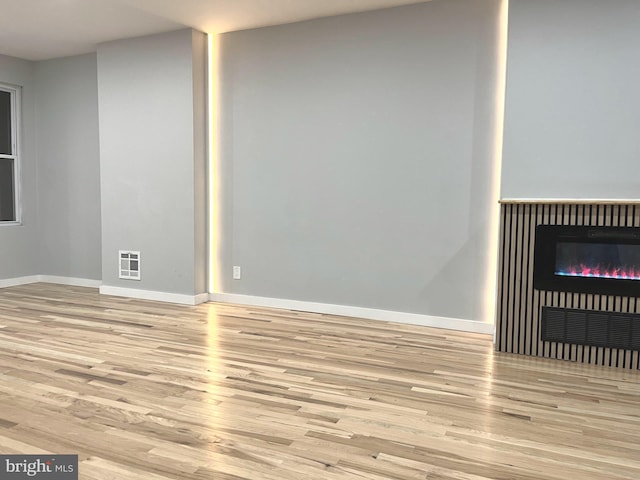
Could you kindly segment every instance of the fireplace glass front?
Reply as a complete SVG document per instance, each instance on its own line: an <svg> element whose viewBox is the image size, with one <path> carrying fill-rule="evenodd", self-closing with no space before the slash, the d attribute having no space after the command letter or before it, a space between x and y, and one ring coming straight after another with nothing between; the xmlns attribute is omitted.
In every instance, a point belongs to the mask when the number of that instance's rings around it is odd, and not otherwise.
<svg viewBox="0 0 640 480"><path fill-rule="evenodd" d="M630 227L606 227L540 225L536 227L534 267L534 287L543 290L606 294L613 295L640 296L640 228Z"/></svg>

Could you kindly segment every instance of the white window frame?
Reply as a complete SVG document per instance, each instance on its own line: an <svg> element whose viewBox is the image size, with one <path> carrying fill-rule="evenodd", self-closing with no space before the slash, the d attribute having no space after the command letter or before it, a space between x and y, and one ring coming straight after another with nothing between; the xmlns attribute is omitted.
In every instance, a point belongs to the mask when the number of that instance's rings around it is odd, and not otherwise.
<svg viewBox="0 0 640 480"><path fill-rule="evenodd" d="M21 225L22 221L21 194L21 144L20 140L21 120L21 88L16 86L0 83L0 90L6 92L10 92L11 106L11 127L12 155L0 154L0 158L12 159L14 163L14 199L15 221L0 221L0 227L4 226Z"/></svg>

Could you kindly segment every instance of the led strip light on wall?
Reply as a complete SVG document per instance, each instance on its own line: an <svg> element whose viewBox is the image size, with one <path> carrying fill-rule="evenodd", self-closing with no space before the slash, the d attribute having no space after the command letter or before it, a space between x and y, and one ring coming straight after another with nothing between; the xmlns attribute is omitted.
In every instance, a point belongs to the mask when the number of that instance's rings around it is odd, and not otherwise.
<svg viewBox="0 0 640 480"><path fill-rule="evenodd" d="M220 292L220 283L221 277L219 257L221 227L220 226L220 197L219 178L220 174L219 155L219 120L220 116L219 105L220 94L219 89L219 34L208 34L208 84L208 163L207 167L208 177L208 261L208 293Z"/></svg>

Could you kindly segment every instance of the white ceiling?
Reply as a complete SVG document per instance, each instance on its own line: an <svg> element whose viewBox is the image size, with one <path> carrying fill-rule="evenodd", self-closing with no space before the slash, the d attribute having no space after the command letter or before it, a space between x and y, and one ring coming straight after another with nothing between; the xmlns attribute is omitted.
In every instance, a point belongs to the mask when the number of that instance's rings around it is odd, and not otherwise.
<svg viewBox="0 0 640 480"><path fill-rule="evenodd" d="M0 53L31 60L39 60L67 56L95 51L97 44L107 41L169 31L185 27L190 27L209 33L219 33L286 23L322 17L384 8L416 3L426 0L0 0Z"/></svg>

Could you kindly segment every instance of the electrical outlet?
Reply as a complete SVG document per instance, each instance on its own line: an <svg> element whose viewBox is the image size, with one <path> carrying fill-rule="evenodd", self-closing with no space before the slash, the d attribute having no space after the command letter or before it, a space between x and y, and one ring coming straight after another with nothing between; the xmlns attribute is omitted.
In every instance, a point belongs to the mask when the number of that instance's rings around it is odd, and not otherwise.
<svg viewBox="0 0 640 480"><path fill-rule="evenodd" d="M238 280L242 279L241 278L241 267L239 266L233 266L233 279Z"/></svg>

